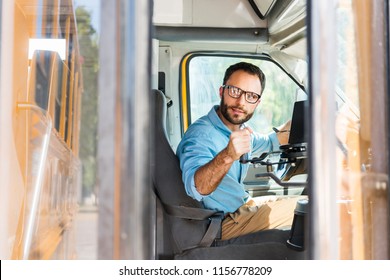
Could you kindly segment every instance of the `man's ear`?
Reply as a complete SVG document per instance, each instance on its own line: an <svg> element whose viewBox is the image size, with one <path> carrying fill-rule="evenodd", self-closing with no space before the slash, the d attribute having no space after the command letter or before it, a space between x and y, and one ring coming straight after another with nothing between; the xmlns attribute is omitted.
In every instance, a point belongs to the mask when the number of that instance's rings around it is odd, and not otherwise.
<svg viewBox="0 0 390 280"><path fill-rule="evenodd" d="M220 98L222 99L222 97L224 89L222 86L220 86L219 91Z"/></svg>

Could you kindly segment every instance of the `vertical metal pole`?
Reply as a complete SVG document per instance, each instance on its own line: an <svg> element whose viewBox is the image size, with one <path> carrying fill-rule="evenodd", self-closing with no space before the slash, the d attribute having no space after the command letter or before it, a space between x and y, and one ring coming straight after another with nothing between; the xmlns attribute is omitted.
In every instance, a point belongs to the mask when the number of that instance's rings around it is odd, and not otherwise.
<svg viewBox="0 0 390 280"><path fill-rule="evenodd" d="M99 97L99 143L98 147L99 161L99 216L98 259L151 259L151 241L150 212L151 204L150 200L151 180L149 163L151 134L150 126L151 120L150 116L151 106L150 102L151 26L151 0L116 0L114 4L110 1L101 1L102 16L100 54Z"/></svg>
<svg viewBox="0 0 390 280"><path fill-rule="evenodd" d="M100 67L98 84L99 96L99 101L98 142L98 172L97 176L98 186L98 204L99 208L98 231L98 259L114 259L114 203L114 194L117 188L117 184L115 178L115 147L116 143L115 130L116 93L117 89L116 78L117 74L116 69L116 59L117 54L116 43L116 8L111 1L106 1L100 0L101 12L101 18L101 30L99 60Z"/></svg>
<svg viewBox="0 0 390 280"><path fill-rule="evenodd" d="M336 180L335 155L336 151L335 124L335 72L337 68L336 61L336 6L334 0L326 1L314 1L309 1L309 32L308 36L309 42L310 76L310 105L311 110L310 139L310 184L311 194L310 198L311 212L310 220L311 224L311 258L318 259L338 259L338 227L339 221L338 208L336 204Z"/></svg>
<svg viewBox="0 0 390 280"><path fill-rule="evenodd" d="M381 1L372 1L373 10L373 14L371 26L375 26L372 32L372 44L373 54L371 58L373 67L371 69L371 78L373 91L371 96L375 96L371 101L371 116L372 122L370 128L372 156L371 171L375 177L373 182L368 185L363 185L363 189L365 196L372 196L369 203L375 206L369 211L372 222L372 228L370 232L371 242L371 259L389 259L388 244L388 239L389 233L387 223L385 221L388 214L388 202L389 198L386 191L389 187L388 180L389 156L386 136L389 132L386 124L388 120L388 108L386 102L388 98L387 79L387 64L382 62L387 61L386 36L388 36L386 28L386 4Z"/></svg>
<svg viewBox="0 0 390 280"><path fill-rule="evenodd" d="M8 257L7 252L7 243L8 221L7 213L8 211L8 182L6 181L0 185L0 193L2 193L2 197L0 200L0 221L4 221L2 223L3 225L0 230L0 259L7 259ZM2 14L3 8L3 4L2 0L0 0L0 66L2 65L2 47L3 37L2 39L3 18ZM1 139L3 132L2 125L3 117L2 110L0 110L0 155L3 155L4 150L3 143ZM4 93L1 87L3 78L2 75L2 71L0 67L0 108L2 108L3 104L3 99ZM3 179L3 172L1 170L8 164L3 161L0 165L0 175Z"/></svg>
<svg viewBox="0 0 390 280"><path fill-rule="evenodd" d="M150 159L152 126L151 109L151 95L150 91L151 77L151 27L152 7L150 1L140 0L132 1L122 0L122 17L125 24L121 26L123 35L121 43L123 47L121 54L123 58L122 71L122 104L124 119L124 135L123 135L125 151L122 155L122 172L122 184L128 190L121 194L122 210L123 218L121 242L124 250L120 253L122 258L132 258L141 259L150 258L151 254L152 235L150 227L152 202L151 197L151 178Z"/></svg>
<svg viewBox="0 0 390 280"><path fill-rule="evenodd" d="M390 97L389 99L390 93L390 52L390 5L389 0L385 1L385 12L386 46L386 62L387 92L387 103L386 101L388 117L390 114L389 112L390 108ZM387 232L390 232L390 188L388 184L387 189L387 199L388 197L387 204ZM390 147L390 121L387 120L387 147ZM390 259L390 233L387 238L387 250L388 254L387 258ZM390 174L390 165L388 162L388 168L387 173ZM389 161L390 154L388 149L387 157Z"/></svg>
<svg viewBox="0 0 390 280"><path fill-rule="evenodd" d="M12 123L13 125L12 112L14 107L13 92L13 57L14 41L13 37L14 25L14 5L13 1L0 1L0 90L0 158L4 160L0 160L0 176L1 180L0 189L0 219L1 223L0 232L0 259L10 259L12 255L12 247L9 241L14 237L11 232L12 229L11 224L12 215L10 206L14 183L11 170L11 161L14 150Z"/></svg>
<svg viewBox="0 0 390 280"><path fill-rule="evenodd" d="M390 75L389 77L390 71L390 5L389 0L386 0L384 6L385 4L384 14L385 12L385 18L384 22L385 26L385 45L386 67L386 89L385 94L387 98L386 101L386 107L387 117L389 117L390 113ZM390 233L390 187L387 183L387 220L386 218L387 224L387 232ZM390 146L390 122L387 118L387 159L389 162L390 156L389 148ZM387 259L390 259L390 234L387 234ZM390 171L390 165L387 161L387 173L389 177Z"/></svg>

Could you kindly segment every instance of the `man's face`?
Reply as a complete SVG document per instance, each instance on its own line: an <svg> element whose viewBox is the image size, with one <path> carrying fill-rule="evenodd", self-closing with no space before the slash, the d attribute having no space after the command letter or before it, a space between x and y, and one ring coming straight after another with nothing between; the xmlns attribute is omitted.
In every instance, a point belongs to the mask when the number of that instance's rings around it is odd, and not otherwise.
<svg viewBox="0 0 390 280"><path fill-rule="evenodd" d="M228 90L221 87L220 90L221 103L220 104L220 112L222 115L222 120L229 128L233 130L243 123L247 122L252 116L256 108L260 102L260 98L255 104L248 103L245 99L245 94L243 94L237 99L232 97L228 95ZM237 87L245 91L250 91L259 94L261 93L261 86L259 78L256 75L252 75L241 70L234 72L226 82L226 85L229 85Z"/></svg>

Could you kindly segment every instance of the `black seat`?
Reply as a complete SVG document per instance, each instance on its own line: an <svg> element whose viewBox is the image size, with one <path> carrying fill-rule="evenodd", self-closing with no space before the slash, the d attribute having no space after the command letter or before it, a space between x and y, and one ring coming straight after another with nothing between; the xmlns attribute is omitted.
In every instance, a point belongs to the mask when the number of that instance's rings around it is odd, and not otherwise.
<svg viewBox="0 0 390 280"><path fill-rule="evenodd" d="M183 184L179 162L168 141L165 128L167 104L164 94L158 90L153 90L152 93L155 99L155 114L156 118L155 127L154 152L155 157L152 161L154 190L157 200L157 229L156 238L157 258L180 259L301 259L303 254L290 249L285 245L289 235L289 230L268 230L224 241L219 240L221 231L221 223L224 217L223 213L203 208L202 204L187 195Z"/></svg>

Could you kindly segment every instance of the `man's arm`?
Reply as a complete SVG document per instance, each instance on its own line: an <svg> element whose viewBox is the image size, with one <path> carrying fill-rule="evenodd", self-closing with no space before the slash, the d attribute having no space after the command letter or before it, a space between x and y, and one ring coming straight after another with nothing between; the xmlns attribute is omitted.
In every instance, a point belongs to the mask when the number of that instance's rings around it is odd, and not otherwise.
<svg viewBox="0 0 390 280"><path fill-rule="evenodd" d="M232 132L227 147L220 152L217 156L208 163L202 166L195 172L194 179L196 188L198 192L202 195L207 195L213 192L218 186L224 177L228 172L234 161L238 160L242 154L250 152L251 139L250 135L253 131L249 128L245 128L245 129L237 131Z"/></svg>
<svg viewBox="0 0 390 280"><path fill-rule="evenodd" d="M281 146L282 145L288 144L289 137L290 133L291 125L291 120L288 121L277 128L277 130L280 132L276 133L278 140Z"/></svg>

